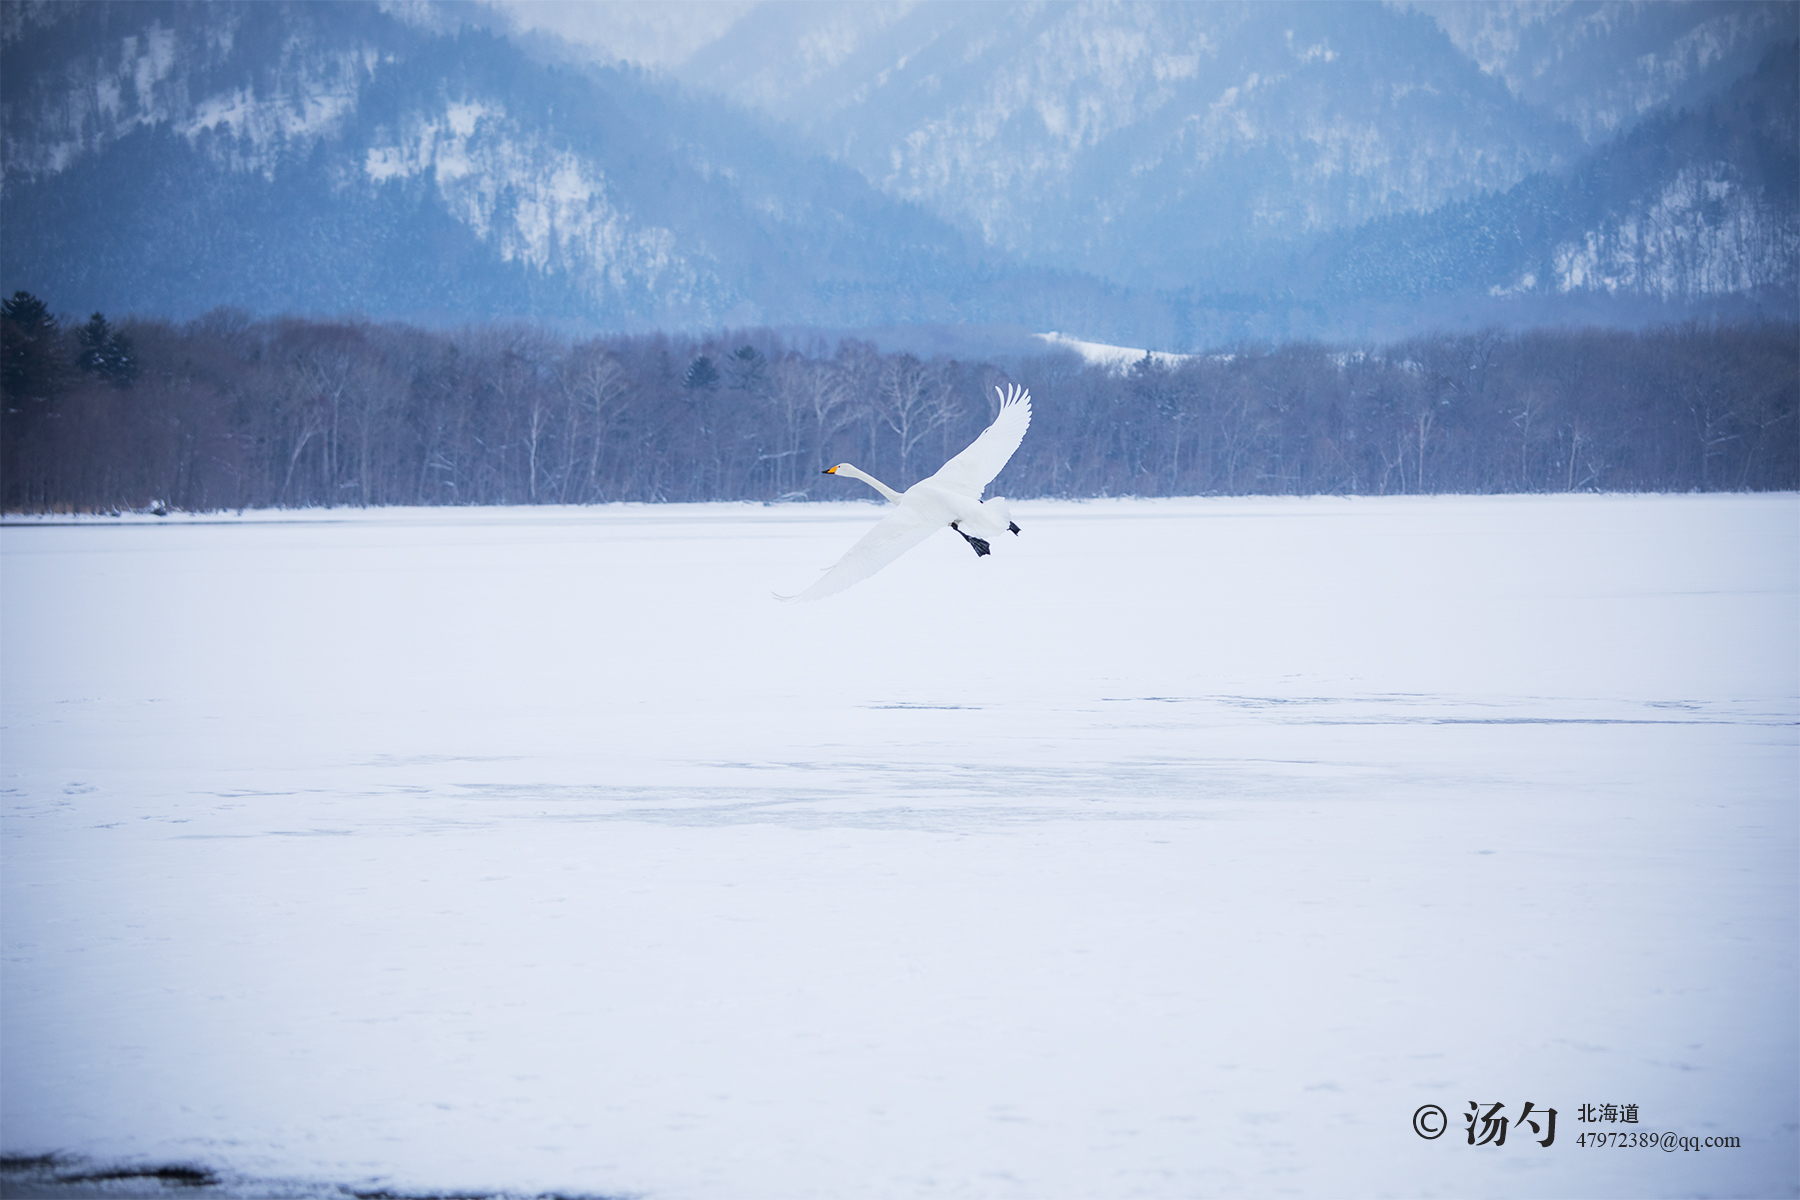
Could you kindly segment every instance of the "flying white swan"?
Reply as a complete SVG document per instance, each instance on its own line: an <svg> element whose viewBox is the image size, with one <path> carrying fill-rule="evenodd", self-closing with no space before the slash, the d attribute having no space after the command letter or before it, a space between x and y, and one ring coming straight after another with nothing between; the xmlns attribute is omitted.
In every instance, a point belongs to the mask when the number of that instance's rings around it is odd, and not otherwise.
<svg viewBox="0 0 1800 1200"><path fill-rule="evenodd" d="M815 600L848 588L871 576L946 525L968 541L978 557L991 554L990 543L978 534L1020 533L1003 498L980 499L981 493L1018 449L1029 425L1031 413L1029 391L1016 385L1004 392L996 386L1002 404L993 422L971 444L932 475L900 493L847 462L827 468L823 473L861 479L899 506L855 544L821 579L797 595L777 599L802 601Z"/></svg>

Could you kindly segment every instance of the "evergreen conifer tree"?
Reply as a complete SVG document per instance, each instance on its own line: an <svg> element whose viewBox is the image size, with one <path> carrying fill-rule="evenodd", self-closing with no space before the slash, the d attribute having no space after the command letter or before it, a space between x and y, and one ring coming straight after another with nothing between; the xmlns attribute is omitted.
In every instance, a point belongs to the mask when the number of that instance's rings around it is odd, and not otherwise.
<svg viewBox="0 0 1800 1200"><path fill-rule="evenodd" d="M78 334L77 366L84 371L95 373L118 387L129 387L136 373L137 364L130 339L112 328L100 312L95 312Z"/></svg>
<svg viewBox="0 0 1800 1200"><path fill-rule="evenodd" d="M734 352L726 362L726 370L731 388L753 394L762 392L766 383L767 364L765 358L753 347L746 344Z"/></svg>
<svg viewBox="0 0 1800 1200"><path fill-rule="evenodd" d="M707 356L702 355L693 360L684 376L683 387L690 390L705 389L717 389L721 375L718 370Z"/></svg>
<svg viewBox="0 0 1800 1200"><path fill-rule="evenodd" d="M0 385L9 408L28 398L45 399L59 390L62 375L57 322L40 299L22 290L0 303Z"/></svg>

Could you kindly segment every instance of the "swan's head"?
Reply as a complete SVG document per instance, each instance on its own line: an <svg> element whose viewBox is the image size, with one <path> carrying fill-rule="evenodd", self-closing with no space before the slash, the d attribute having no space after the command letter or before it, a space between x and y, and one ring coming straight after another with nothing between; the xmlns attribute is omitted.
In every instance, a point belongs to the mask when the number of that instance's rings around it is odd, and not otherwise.
<svg viewBox="0 0 1800 1200"><path fill-rule="evenodd" d="M821 473L830 475L838 473L841 470L848 468L851 464L841 463L824 469Z"/></svg>

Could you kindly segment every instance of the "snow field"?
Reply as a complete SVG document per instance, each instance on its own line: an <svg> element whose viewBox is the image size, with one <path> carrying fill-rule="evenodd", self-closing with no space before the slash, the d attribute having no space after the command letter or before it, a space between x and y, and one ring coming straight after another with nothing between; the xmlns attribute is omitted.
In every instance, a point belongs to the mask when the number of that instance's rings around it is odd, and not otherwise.
<svg viewBox="0 0 1800 1200"><path fill-rule="evenodd" d="M1022 534L980 561L947 532L849 592L811 606L781 606L880 516L873 505L319 512L215 521L18 523L1 530L0 1139L6 1151L212 1165L249 1191L273 1181L675 1197L1363 1195L1792 1195L1798 1185L1796 796L1800 796L1800 497L1715 495L1020 503ZM1742 1139L1735 1151L1583 1150L1581 1103L1638 1103L1642 1129ZM1461 1118L1470 1100L1559 1110L1555 1145L1468 1146ZM1428 1102L1450 1114L1446 1136L1422 1141L1409 1121Z"/></svg>

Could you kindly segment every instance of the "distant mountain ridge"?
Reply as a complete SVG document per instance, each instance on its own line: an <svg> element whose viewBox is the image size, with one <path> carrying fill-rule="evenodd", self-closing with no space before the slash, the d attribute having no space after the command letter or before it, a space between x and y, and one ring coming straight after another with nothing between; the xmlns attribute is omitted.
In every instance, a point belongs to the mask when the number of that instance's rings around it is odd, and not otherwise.
<svg viewBox="0 0 1800 1200"><path fill-rule="evenodd" d="M1505 303L1586 295L1634 299L1650 306L1732 300L1791 313L1796 260L1800 258L1800 214L1791 198L1800 195L1800 42L1772 50L1753 74L1697 110L1669 113L1643 122L1563 174L1539 173L1506 191L1448 205L1419 217L1391 217L1322 239L1302 254L1263 265L1264 279L1328 302L1418 300L1461 293L1498 313Z"/></svg>
<svg viewBox="0 0 1800 1200"><path fill-rule="evenodd" d="M1668 0L1658 3L1621 3L1616 0L1554 0L1548 3L1521 3L1514 0L1409 0L1409 6L1431 16L1455 44L1486 72L1503 80L1518 98L1574 126L1591 146L1600 144L1656 112L1696 107L1755 69L1770 47L1795 36L1793 7L1744 0Z"/></svg>
<svg viewBox="0 0 1800 1200"><path fill-rule="evenodd" d="M1583 148L1576 130L1527 106L1460 52L1427 16L1380 5L1227 3L1118 5L918 4L881 29L869 29L843 60L789 88L820 10L880 14L884 6L765 4L681 69L690 85L713 86L794 124L890 194L917 201L985 243L1034 261L1063 264L1132 284L1164 287L1197 268L1218 244L1294 238L1507 187L1537 170L1566 165Z"/></svg>
<svg viewBox="0 0 1800 1200"><path fill-rule="evenodd" d="M506 40L480 28L436 36L365 5L143 3L8 13L4 90L6 279L80 294L84 304L185 314L222 304L456 321L507 315L618 327L796 320L870 308L858 294L879 294L881 310L941 318L993 273L959 235L915 207L883 197L848 169L775 143L730 107L630 69L561 70L531 62ZM946 277L962 292L896 297L891 286L901 269L917 278ZM759 300L770 294L786 306L770 313Z"/></svg>
<svg viewBox="0 0 1800 1200"><path fill-rule="evenodd" d="M1493 5L1461 10L1462 26L1419 5L762 5L670 75L543 54L478 8L289 3L4 3L0 25L0 290L28 289L67 309L191 316L220 305L449 324L521 318L581 329L1004 324L1181 351L1248 336L1384 337L1449 321L1521 324L1570 318L1619 324L1722 311L1794 316L1800 252L1794 51L1800 5L1547 5L1510 24Z"/></svg>

